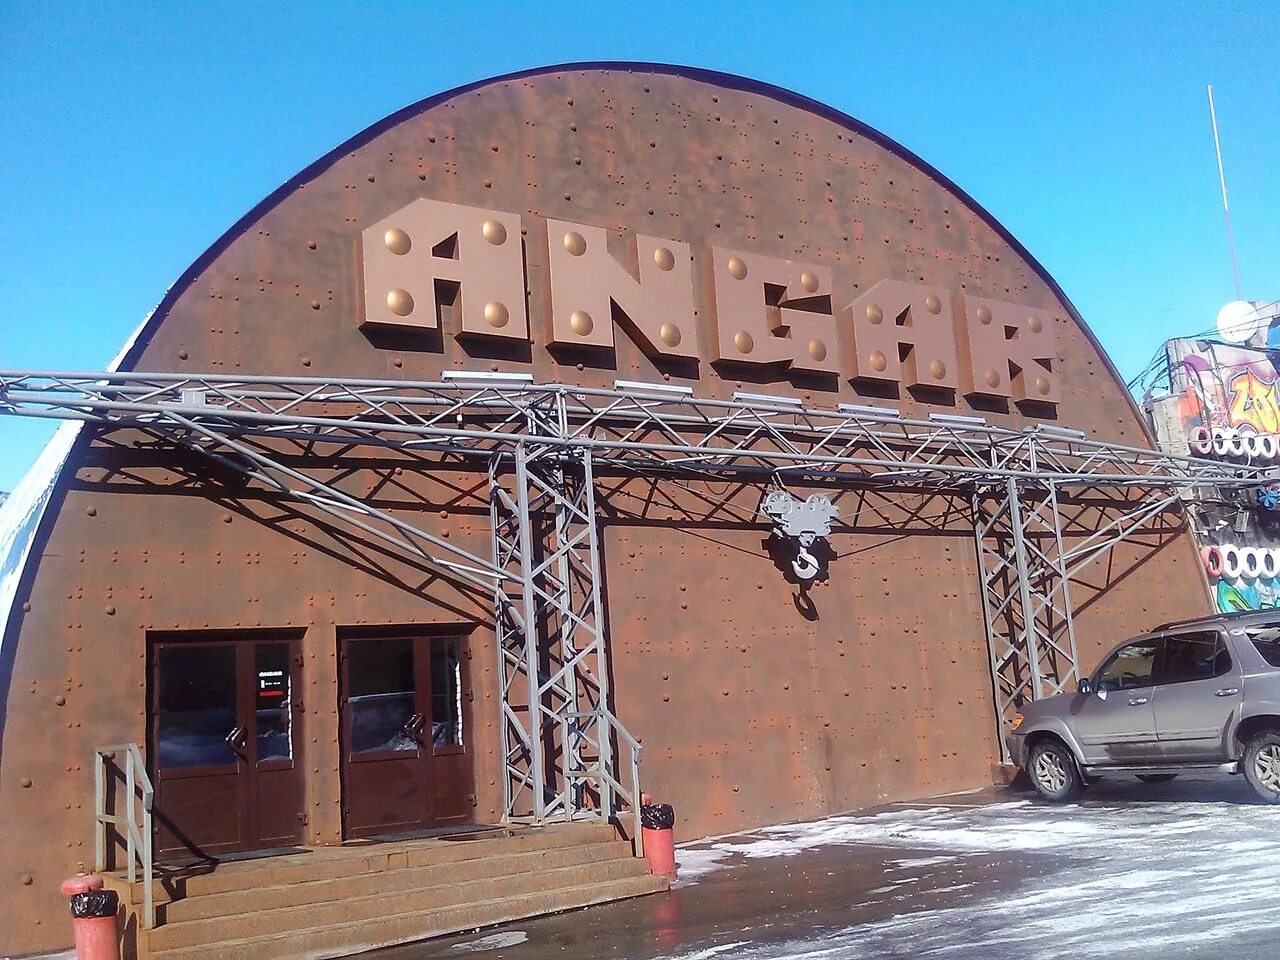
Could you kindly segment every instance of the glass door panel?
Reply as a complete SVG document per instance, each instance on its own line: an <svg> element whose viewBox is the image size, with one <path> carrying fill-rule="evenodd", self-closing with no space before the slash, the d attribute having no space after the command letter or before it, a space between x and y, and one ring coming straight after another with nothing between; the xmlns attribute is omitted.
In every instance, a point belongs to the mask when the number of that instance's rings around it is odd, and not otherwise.
<svg viewBox="0 0 1280 960"><path fill-rule="evenodd" d="M293 759L290 645L286 643L258 643L255 648L255 760L259 763L271 761L287 761Z"/></svg>
<svg viewBox="0 0 1280 960"><path fill-rule="evenodd" d="M207 645L167 645L159 650L159 683L156 728L156 743L160 770L235 764L238 758L233 746L237 739L233 734L238 730L236 648L231 644Z"/></svg>
<svg viewBox="0 0 1280 960"><path fill-rule="evenodd" d="M417 751L419 744L412 734L419 716L413 640L408 639L352 640L348 655L348 688L347 705L350 727L349 749L353 755L386 752Z"/></svg>

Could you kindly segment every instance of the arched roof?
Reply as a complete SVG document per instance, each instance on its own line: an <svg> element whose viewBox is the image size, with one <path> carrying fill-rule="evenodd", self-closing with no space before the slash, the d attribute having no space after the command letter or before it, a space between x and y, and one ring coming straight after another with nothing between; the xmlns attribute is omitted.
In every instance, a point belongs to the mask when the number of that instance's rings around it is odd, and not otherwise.
<svg viewBox="0 0 1280 960"><path fill-rule="evenodd" d="M957 184L918 155L880 131L835 108L794 91L754 79L702 68L641 61L578 61L538 67L478 80L416 101L375 122L321 156L278 187L236 221L190 265L173 284L120 358L120 369L130 370L174 303L209 264L241 234L300 187L329 170L341 158L362 147L387 130L468 93L500 83L575 71L606 71L648 73L685 78L718 87L760 95L820 117L859 135L920 170L981 217L1035 272L1106 357L1086 323L1052 275L1003 224ZM1119 372L1112 366L1111 373L1119 380Z"/></svg>
<svg viewBox="0 0 1280 960"><path fill-rule="evenodd" d="M501 84L562 74L589 72L665 76L762 97L829 122L873 144L915 168L975 214L1037 275L1091 344L1117 384L1121 378L1070 301L1042 264L990 213L940 171L896 141L839 110L798 93L751 79L704 69L655 63L603 61L557 64L484 79L422 99L372 124L298 172L239 218L185 270L122 350L113 367L133 370L174 307L208 269L243 235L303 188L321 178L338 163L394 128L473 92ZM9 606L24 593L23 581L31 575L30 557L39 551L57 513L45 505L57 502L57 489L67 463L74 463L86 439L71 426L63 432L23 486L24 496L11 498L0 510L0 549L5 549L3 586L0 590L0 622L6 624L0 654L0 677L11 662L12 645L7 642L14 628ZM1131 413L1141 422L1129 398Z"/></svg>

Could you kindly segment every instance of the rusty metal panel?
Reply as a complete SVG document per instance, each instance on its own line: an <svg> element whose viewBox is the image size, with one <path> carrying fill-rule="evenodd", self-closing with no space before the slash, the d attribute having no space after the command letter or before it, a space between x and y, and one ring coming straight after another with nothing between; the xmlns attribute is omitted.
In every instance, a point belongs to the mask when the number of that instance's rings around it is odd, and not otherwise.
<svg viewBox="0 0 1280 960"><path fill-rule="evenodd" d="M880 800L935 793L981 783L995 751L981 615L970 585L975 569L964 536L916 542L887 535L833 535L831 577L801 596L761 549L758 531L717 531L665 526L610 529L609 574L644 585L633 596L611 595L610 617L620 712L654 755L646 760L647 788L677 805L680 835L690 837L849 809ZM920 588L928 576L930 609L922 610Z"/></svg>
<svg viewBox="0 0 1280 960"><path fill-rule="evenodd" d="M1057 421L1103 439L1145 445L1145 432L1115 372L1048 280L977 211L904 153L823 113L742 85L642 68L557 70L489 83L409 114L333 154L242 224L167 297L133 366L153 370L437 379L445 369L506 370L606 387L616 378L682 383L715 398L758 384L817 403L887 401L918 417L942 405L1014 427L1035 421L1015 401L1058 398ZM676 804L685 838L980 783L997 753L972 535L963 507L941 498L920 503L870 490L839 490L829 575L806 595L790 582L756 513L763 491L748 484L655 484L626 477L601 479L608 617L618 715L645 740L644 778L651 793ZM144 739L147 631L290 627L302 630L309 841L340 841L336 633L342 626L448 624L467 628L474 657L477 819L494 819L501 808L497 666L488 604L335 529L319 517L135 434L117 433L82 451L51 510L42 553L20 601L0 758L0 950L17 953L63 947L68 936L57 882L92 857L90 748L100 743ZM974 372L921 365L905 387L827 374L830 344L792 371L717 362L705 299L696 304L698 358L679 357L671 332L655 331L669 351L615 328L612 350L574 350L550 311L548 219L606 229L626 270L625 235L670 239L696 252L720 249L829 270L835 316L885 279L1021 306L1055 337L1051 380L985 383L990 343L965 342ZM530 341L456 334L507 330L463 299L417 335L365 319L364 233L376 227L393 255L386 218L420 199L499 212L509 243L521 225ZM1158 620L1207 611L1207 594L1189 537L1175 530L1162 540L1123 545L1078 598L1081 660ZM485 475L319 448L325 478L481 555L489 549ZM947 317L954 302L925 290L919 316ZM1007 390L1013 403L969 401L966 390ZM509 327L523 315L506 304Z"/></svg>

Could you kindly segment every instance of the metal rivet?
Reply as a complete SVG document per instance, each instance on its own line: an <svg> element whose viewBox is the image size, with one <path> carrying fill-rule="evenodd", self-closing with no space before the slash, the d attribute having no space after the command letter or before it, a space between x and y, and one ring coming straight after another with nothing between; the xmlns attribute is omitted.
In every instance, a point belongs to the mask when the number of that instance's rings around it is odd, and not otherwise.
<svg viewBox="0 0 1280 960"><path fill-rule="evenodd" d="M870 363L873 369L877 372L884 372L887 368L887 359L884 353L875 350L869 357Z"/></svg>
<svg viewBox="0 0 1280 960"><path fill-rule="evenodd" d="M317 311L321 309L321 303L317 300L313 300L310 305L312 309Z"/></svg>
<svg viewBox="0 0 1280 960"><path fill-rule="evenodd" d="M810 272L805 272L801 274L800 283L804 290L810 293L816 293L819 288L819 280L817 276Z"/></svg>
<svg viewBox="0 0 1280 960"><path fill-rule="evenodd" d="M979 306L976 312L978 320L983 324L990 324L992 321L992 315L990 309L984 305L983 306Z"/></svg>
<svg viewBox="0 0 1280 960"><path fill-rule="evenodd" d="M112 605L108 605L105 609L106 614L113 617L116 613L116 608Z"/></svg>
<svg viewBox="0 0 1280 960"><path fill-rule="evenodd" d="M387 294L386 303L391 312L399 316L407 316L414 310L414 302L412 296L405 290L397 288L392 290Z"/></svg>
<svg viewBox="0 0 1280 960"><path fill-rule="evenodd" d="M939 314L941 310L941 302L937 296L931 294L926 297L925 304L927 310L934 315Z"/></svg>
<svg viewBox="0 0 1280 960"><path fill-rule="evenodd" d="M24 788L31 788L33 781L28 777L24 777L21 781L21 786Z"/></svg>
<svg viewBox="0 0 1280 960"><path fill-rule="evenodd" d="M573 256L580 256L585 253L587 245L584 237L579 233L575 231L570 231L563 236L563 244L566 250Z"/></svg>
<svg viewBox="0 0 1280 960"><path fill-rule="evenodd" d="M748 270L745 262L742 258L734 256L728 261L727 268L729 273L734 279L741 280L747 276Z"/></svg>
<svg viewBox="0 0 1280 960"><path fill-rule="evenodd" d="M487 242L493 245L501 245L507 240L507 232L505 226L500 222L493 220L487 220L482 227L482 234Z"/></svg>
<svg viewBox="0 0 1280 960"><path fill-rule="evenodd" d="M384 235L384 243L389 251L397 255L405 255L410 251L412 244L410 237L404 230L393 228L386 231Z"/></svg>
<svg viewBox="0 0 1280 960"><path fill-rule="evenodd" d="M993 368L986 370L984 378L989 387L995 388L999 386L1001 382L1001 378L998 372Z"/></svg>
<svg viewBox="0 0 1280 960"><path fill-rule="evenodd" d="M734 338L734 344L740 353L747 354L753 350L754 344L752 337L745 331L739 331Z"/></svg>
<svg viewBox="0 0 1280 960"><path fill-rule="evenodd" d="M1039 333L1043 328L1043 324L1041 318L1034 315L1028 318L1028 326L1032 332Z"/></svg>
<svg viewBox="0 0 1280 960"><path fill-rule="evenodd" d="M941 379L945 377L947 372L946 364L939 360L933 360L930 364L930 374L936 379Z"/></svg>
<svg viewBox="0 0 1280 960"><path fill-rule="evenodd" d="M665 247L659 247L654 250L653 257L654 261L658 268L664 271L669 271L673 269L675 260L672 251Z"/></svg>
<svg viewBox="0 0 1280 960"><path fill-rule="evenodd" d="M664 323L660 328L659 335L664 344L670 347L676 347L681 341L682 337L681 332L677 326L671 323Z"/></svg>
<svg viewBox="0 0 1280 960"><path fill-rule="evenodd" d="M493 327L498 328L504 327L509 321L509 312L505 305L500 302L488 302L484 309L484 316L487 323Z"/></svg>
<svg viewBox="0 0 1280 960"><path fill-rule="evenodd" d="M880 324L883 320L883 312L878 305L872 304L867 306L866 311L866 316L869 322L873 324Z"/></svg>
<svg viewBox="0 0 1280 960"><path fill-rule="evenodd" d="M90 506L85 511L88 516L93 517L97 515L96 507Z"/></svg>
<svg viewBox="0 0 1280 960"><path fill-rule="evenodd" d="M827 355L827 348L821 339L812 339L808 345L808 350L810 355L814 361L820 362L826 359Z"/></svg>
<svg viewBox="0 0 1280 960"><path fill-rule="evenodd" d="M585 336L591 333L594 325L590 314L584 311L574 311L570 318L570 325L573 331L581 336Z"/></svg>
<svg viewBox="0 0 1280 960"><path fill-rule="evenodd" d="M1034 382L1036 390L1042 395L1047 395L1049 391L1049 381L1043 376L1037 376Z"/></svg>
<svg viewBox="0 0 1280 960"><path fill-rule="evenodd" d="M64 706L66 703L66 699L64 695L58 694L54 699L55 704L59 706Z"/></svg>

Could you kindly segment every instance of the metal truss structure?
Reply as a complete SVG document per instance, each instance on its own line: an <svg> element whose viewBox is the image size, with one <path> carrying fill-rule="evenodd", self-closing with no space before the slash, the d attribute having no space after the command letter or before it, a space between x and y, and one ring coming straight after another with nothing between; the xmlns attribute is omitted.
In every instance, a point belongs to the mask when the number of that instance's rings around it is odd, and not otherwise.
<svg viewBox="0 0 1280 960"><path fill-rule="evenodd" d="M835 409L807 408L787 398L738 395L734 401L704 399L668 384L618 383L614 390L528 382L528 376L461 372L441 383L364 380L126 373L53 373L0 371L0 414L86 421L101 429L138 429L204 455L375 540L491 603L501 662L506 816L533 821L639 814L638 744L611 710L594 480L602 470L671 478L722 477L919 490L959 497L971 504L998 722L1002 728L1020 703L1066 689L1078 677L1070 586L1084 568L1180 505L1183 495L1198 488L1249 487L1275 479L1275 469L1181 456L1089 439L1082 433L1046 425L1014 431L971 417L936 414L926 420L905 420L894 409L842 404ZM493 554L482 558L322 479L320 450L383 446L433 465L480 464L488 468Z"/></svg>
<svg viewBox="0 0 1280 960"><path fill-rule="evenodd" d="M509 463L497 456L490 464L489 479L494 558L511 576L494 590L495 622L501 665L504 764L504 806L509 819L539 821L615 813L626 807L637 817L639 745L610 711L601 590L600 552L591 451L575 456L553 447L520 443ZM615 746L627 748L626 783L622 782L614 755Z"/></svg>

